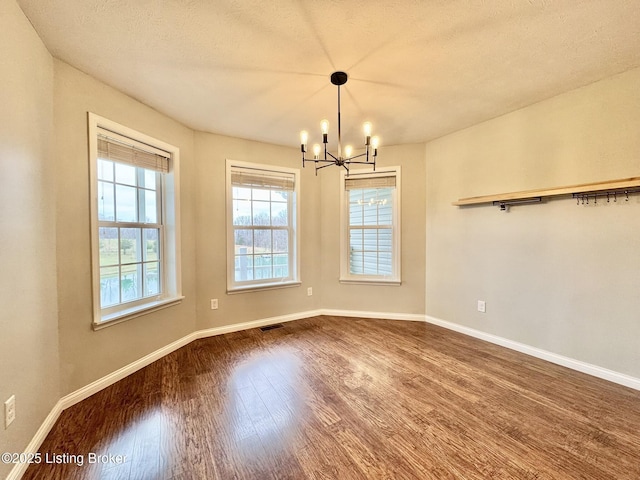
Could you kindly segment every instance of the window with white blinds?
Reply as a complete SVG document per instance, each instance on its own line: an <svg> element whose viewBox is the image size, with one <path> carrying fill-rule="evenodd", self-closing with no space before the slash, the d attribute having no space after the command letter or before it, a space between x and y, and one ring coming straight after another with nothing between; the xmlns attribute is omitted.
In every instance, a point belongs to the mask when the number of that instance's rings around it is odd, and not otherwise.
<svg viewBox="0 0 640 480"><path fill-rule="evenodd" d="M297 232L298 217L297 212L298 170L227 160L228 251L227 288L229 292L295 284L299 283L298 247Z"/></svg>
<svg viewBox="0 0 640 480"><path fill-rule="evenodd" d="M100 117L89 114L91 163L92 221L94 296L94 327L101 327L154 309L180 299L179 253L177 249L179 232L176 228L178 221L176 184L178 169L178 149Z"/></svg>
<svg viewBox="0 0 640 480"><path fill-rule="evenodd" d="M352 171L350 175L342 174L342 196L343 200L342 229L341 282L400 283L400 203L399 187L400 167L374 172L360 173Z"/></svg>
<svg viewBox="0 0 640 480"><path fill-rule="evenodd" d="M236 186L250 188L256 188L268 190L283 191L294 191L295 185L295 175L284 172L274 172L251 168L236 167L232 167L231 174L231 183Z"/></svg>
<svg viewBox="0 0 640 480"><path fill-rule="evenodd" d="M97 145L99 158L116 162L125 163L146 169L166 173L169 171L169 157L167 152L162 152L150 146L136 146L140 144L132 139L127 139L109 132L103 131L98 134L98 141Z"/></svg>

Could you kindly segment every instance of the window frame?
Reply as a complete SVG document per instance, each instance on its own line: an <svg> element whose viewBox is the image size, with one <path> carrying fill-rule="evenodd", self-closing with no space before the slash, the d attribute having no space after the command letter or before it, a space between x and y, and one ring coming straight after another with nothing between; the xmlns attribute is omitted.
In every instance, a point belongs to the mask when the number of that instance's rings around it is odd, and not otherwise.
<svg viewBox="0 0 640 480"><path fill-rule="evenodd" d="M370 168L364 169L353 169L348 172L342 171L340 175L340 274L339 283L352 284L397 285L402 284L401 268L401 166L392 166L390 167L378 167L374 170ZM350 222L349 196L346 187L346 180L356 178L372 178L391 175L395 176L396 184L393 194L392 223L392 275L366 275L354 274L350 272L350 244L349 240Z"/></svg>
<svg viewBox="0 0 640 480"><path fill-rule="evenodd" d="M90 196L91 250L93 317L92 329L97 330L180 303L183 298L181 282L179 174L180 156L179 148L90 112L88 113ZM159 228L160 240L159 260L161 293L156 295L101 308L100 286L100 272L99 231L101 227L98 212L98 134L106 134L114 139L123 139L128 144L152 152L160 152L169 158L169 172L159 174L160 203L159 208L161 215L156 224L147 224L140 222L107 222L122 228L146 228Z"/></svg>
<svg viewBox="0 0 640 480"><path fill-rule="evenodd" d="M227 293L230 294L263 290L268 289L292 287L300 285L300 237L299 233L300 217L300 169L226 159L226 173L225 177L226 195L226 228L227 250ZM288 204L288 225L287 229L289 241L289 276L285 279L275 278L266 280L262 279L239 282L235 280L235 240L233 220L233 197L232 172L235 168L255 170L278 174L293 175L294 179L294 187L291 200ZM272 231L273 229L268 226L258 228Z"/></svg>

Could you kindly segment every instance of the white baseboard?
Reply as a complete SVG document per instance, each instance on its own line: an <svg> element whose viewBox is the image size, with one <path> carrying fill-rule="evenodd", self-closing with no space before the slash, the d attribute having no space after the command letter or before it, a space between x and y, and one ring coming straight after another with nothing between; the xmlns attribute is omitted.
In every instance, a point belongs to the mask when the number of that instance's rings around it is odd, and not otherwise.
<svg viewBox="0 0 640 480"><path fill-rule="evenodd" d="M640 391L640 379L537 348L501 337L433 317L417 314L329 309L307 311L196 331L169 344L61 398L53 408L23 453L36 453L63 410L81 401L157 360L197 339L306 318L322 315L426 322L526 354ZM6 480L19 480L29 464L15 464Z"/></svg>
<svg viewBox="0 0 640 480"><path fill-rule="evenodd" d="M30 454L36 454L41 445L59 417L63 410L61 401L58 401L43 422L30 442L25 449L23 453ZM21 462L14 465L5 480L19 480L24 474L29 465L29 462Z"/></svg>
<svg viewBox="0 0 640 480"><path fill-rule="evenodd" d="M450 322L426 315L416 314L388 313L362 311L321 309L321 314L337 316L371 318L412 321L421 321L429 323L476 338L556 364L640 391L640 379L588 363L511 340L458 324Z"/></svg>
<svg viewBox="0 0 640 480"><path fill-rule="evenodd" d="M432 324L498 345L559 365L584 373L619 384L636 390L640 390L640 379L578 360L567 357L511 340L464 326L429 316L425 316L425 321Z"/></svg>
<svg viewBox="0 0 640 480"><path fill-rule="evenodd" d="M85 399L103 389L132 374L157 360L182 347L190 343L197 338L197 332L194 332L171 343L97 380L65 396L60 400L63 410Z"/></svg>
<svg viewBox="0 0 640 480"><path fill-rule="evenodd" d="M93 382L65 396L61 400L63 410L85 399L103 389L124 378L197 339L202 338L279 323L320 315L320 310L315 310L273 317L208 329L196 331L181 338Z"/></svg>
<svg viewBox="0 0 640 480"><path fill-rule="evenodd" d="M196 338L204 338L244 330L270 325L287 322L320 315L323 314L321 310L311 310L313 311L308 311L266 318L258 320L207 329L195 332Z"/></svg>
<svg viewBox="0 0 640 480"><path fill-rule="evenodd" d="M376 319L398 320L409 321L417 321L424 322L426 317L422 314L394 313L390 312L355 311L353 310L325 309L321 309L320 314L325 315L351 317L367 318Z"/></svg>
<svg viewBox="0 0 640 480"><path fill-rule="evenodd" d="M243 330L316 316L321 314L320 310L310 311L268 318L247 322L197 331L183 337L79 389L61 398L55 405L26 448L24 453L36 453L59 417L62 411L74 405L105 388L130 375L165 356L197 339ZM20 463L15 465L5 480L18 480L24 475L29 463Z"/></svg>

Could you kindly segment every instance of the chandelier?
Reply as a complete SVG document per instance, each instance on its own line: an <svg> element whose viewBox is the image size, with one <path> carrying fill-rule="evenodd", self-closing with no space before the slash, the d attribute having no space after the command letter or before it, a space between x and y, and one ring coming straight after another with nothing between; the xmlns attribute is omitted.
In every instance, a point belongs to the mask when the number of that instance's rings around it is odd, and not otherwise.
<svg viewBox="0 0 640 480"><path fill-rule="evenodd" d="M337 71L332 74L330 78L332 84L338 86L338 94L337 127L338 135L337 156L327 150L329 123L326 119L321 121L321 129L324 147L324 156L321 158L321 146L317 143L312 146L313 158L306 158L308 137L308 132L304 130L300 132L300 136L303 168L307 162L314 162L316 175L319 170L333 165L345 168L348 176L350 164L363 164L372 165L375 172L376 161L379 139L377 136L371 137L372 125L369 121L363 124L365 152L358 155L352 156L353 149L351 145L345 145L343 156L341 132L340 87L346 83L348 78L347 74L341 71Z"/></svg>

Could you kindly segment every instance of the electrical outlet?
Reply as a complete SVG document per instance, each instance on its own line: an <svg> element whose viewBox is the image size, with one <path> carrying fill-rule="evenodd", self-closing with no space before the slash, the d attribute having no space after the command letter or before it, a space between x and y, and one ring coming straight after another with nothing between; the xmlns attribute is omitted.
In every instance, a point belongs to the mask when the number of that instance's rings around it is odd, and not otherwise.
<svg viewBox="0 0 640 480"><path fill-rule="evenodd" d="M4 405L5 419L5 428L8 428L11 423L15 420L16 413L15 408L15 395L12 395L9 399L5 401Z"/></svg>
<svg viewBox="0 0 640 480"><path fill-rule="evenodd" d="M211 303L210 303L212 311L213 310L218 309L218 299L211 299Z"/></svg>
<svg viewBox="0 0 640 480"><path fill-rule="evenodd" d="M478 300L477 303L477 308L478 312L485 313L486 313L486 302L482 300Z"/></svg>
<svg viewBox="0 0 640 480"><path fill-rule="evenodd" d="M307 290L307 294L308 296L312 296L313 294L312 287L308 287Z"/></svg>

